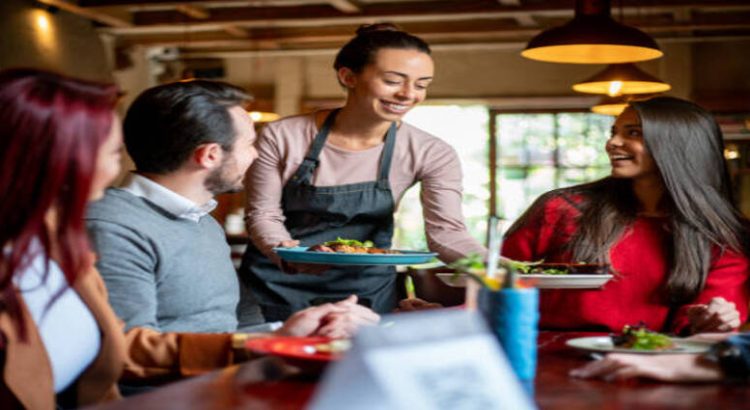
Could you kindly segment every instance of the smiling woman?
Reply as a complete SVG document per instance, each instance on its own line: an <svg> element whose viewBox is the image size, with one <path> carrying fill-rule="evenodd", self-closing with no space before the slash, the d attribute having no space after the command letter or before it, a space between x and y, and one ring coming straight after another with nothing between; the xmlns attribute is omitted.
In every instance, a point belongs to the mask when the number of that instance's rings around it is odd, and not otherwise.
<svg viewBox="0 0 750 410"><path fill-rule="evenodd" d="M744 245L747 233L731 200L728 175L723 157L723 140L718 127L709 113L692 103L674 98L661 97L633 103L618 117L606 146L612 168L611 177L591 183L553 191L542 196L510 229L503 248L504 255L516 260L558 262L580 261L610 264L617 276L600 290L571 293L552 290L541 292L541 326L550 328L603 329L617 331L624 326L643 322L651 329L682 333L733 330L747 317L748 292L745 285L748 274L748 260Z"/></svg>
<svg viewBox="0 0 750 410"><path fill-rule="evenodd" d="M244 321L245 303L254 299L259 301L266 319L279 320L309 305L337 300L353 293L379 313L391 312L397 305L395 269L390 266L335 267L329 268L284 264L273 252L273 247L310 246L341 237L373 242L376 248L390 249L393 232L393 214L405 191L418 182L422 183L421 201L423 206L428 246L447 263L471 253L483 253L484 249L466 230L461 210L461 169L456 151L445 142L403 121L402 117L425 99L435 71L429 47L424 41L389 24L360 27L356 36L340 50L333 65L339 82L347 91L346 105L338 109L283 119L267 125L258 141L259 157L249 172L246 182L248 192L247 221L252 241L244 256L239 275L246 287L240 306L240 322ZM291 271L323 273L319 275L288 275Z"/></svg>

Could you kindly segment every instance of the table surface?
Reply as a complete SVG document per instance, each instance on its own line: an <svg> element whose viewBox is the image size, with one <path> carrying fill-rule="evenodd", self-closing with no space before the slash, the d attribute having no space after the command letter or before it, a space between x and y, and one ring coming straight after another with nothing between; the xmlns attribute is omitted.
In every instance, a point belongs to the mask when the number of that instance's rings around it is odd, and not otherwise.
<svg viewBox="0 0 750 410"><path fill-rule="evenodd" d="M539 349L537 377L535 381L535 400L540 409L636 409L640 410L663 409L704 409L708 408L727 409L750 408L750 387L740 384L670 384L641 380L633 380L610 383L598 380L581 380L568 377L568 371L589 361L587 354L564 346L565 340L590 334L566 332L541 332L539 339ZM263 382L240 387L234 380L239 367L236 366L188 380L178 382L152 392L96 407L101 410L138 409L275 409L302 409L311 398L317 382L315 378L294 378L271 382Z"/></svg>

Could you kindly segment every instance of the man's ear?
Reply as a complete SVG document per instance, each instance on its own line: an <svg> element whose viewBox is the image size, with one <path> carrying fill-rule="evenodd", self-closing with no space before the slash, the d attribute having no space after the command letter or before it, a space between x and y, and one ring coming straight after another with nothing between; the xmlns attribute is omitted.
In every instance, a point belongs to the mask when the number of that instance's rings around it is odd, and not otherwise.
<svg viewBox="0 0 750 410"><path fill-rule="evenodd" d="M356 84L356 75L350 68L346 67L341 67L337 72L337 77L339 82L343 87L350 88L354 88Z"/></svg>
<svg viewBox="0 0 750 410"><path fill-rule="evenodd" d="M196 165L202 168L209 169L214 169L220 166L223 160L224 153L222 147L217 143L206 143L197 147L193 153L193 159Z"/></svg>

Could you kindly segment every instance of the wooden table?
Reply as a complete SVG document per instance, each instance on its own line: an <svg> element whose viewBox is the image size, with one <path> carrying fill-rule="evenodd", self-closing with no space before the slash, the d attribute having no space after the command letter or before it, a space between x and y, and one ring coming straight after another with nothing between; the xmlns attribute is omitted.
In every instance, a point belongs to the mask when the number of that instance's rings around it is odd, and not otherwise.
<svg viewBox="0 0 750 410"><path fill-rule="evenodd" d="M584 335L579 333L541 332L539 339L539 359L535 390L535 400L541 409L575 410L582 409L634 409L641 410L664 409L750 409L750 388L746 385L716 384L696 384L688 385L668 384L646 381L630 381L610 383L597 380L582 380L569 378L568 371L589 361L587 354L565 347L564 340ZM311 399L317 381L313 378L295 378L272 382L265 382L239 387L235 381L237 366L200 377L175 383L155 391L98 407L102 410L135 409L254 409L262 410L300 409Z"/></svg>

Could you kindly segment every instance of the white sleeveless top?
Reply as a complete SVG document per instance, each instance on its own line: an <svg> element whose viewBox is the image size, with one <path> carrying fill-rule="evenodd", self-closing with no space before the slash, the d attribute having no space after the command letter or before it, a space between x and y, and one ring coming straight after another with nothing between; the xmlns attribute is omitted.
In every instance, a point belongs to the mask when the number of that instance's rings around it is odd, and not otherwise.
<svg viewBox="0 0 750 410"><path fill-rule="evenodd" d="M69 387L93 361L100 350L101 340L100 330L94 317L75 291L70 288L62 271L57 263L50 260L45 281L45 263L39 243L33 242L29 253L34 258L27 268L19 275L15 276L14 281L39 331L52 367L55 393L59 393ZM61 289L65 289L50 307L49 303Z"/></svg>

